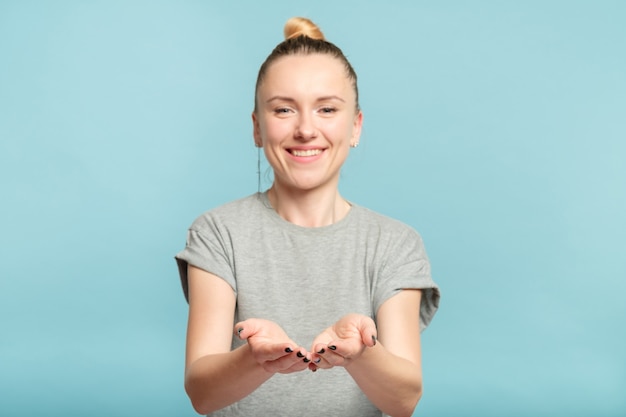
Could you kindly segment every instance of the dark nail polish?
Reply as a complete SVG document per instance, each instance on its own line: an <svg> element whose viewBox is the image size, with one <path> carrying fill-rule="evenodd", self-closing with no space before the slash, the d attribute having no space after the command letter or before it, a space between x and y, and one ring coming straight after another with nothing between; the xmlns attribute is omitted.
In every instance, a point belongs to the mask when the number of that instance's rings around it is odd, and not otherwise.
<svg viewBox="0 0 626 417"><path fill-rule="evenodd" d="M337 349L338 348L334 345L331 345L327 347L332 350L333 350L333 351Z"/></svg>
<svg viewBox="0 0 626 417"><path fill-rule="evenodd" d="M317 358L314 362L315 364L319 364L321 362L321 358Z"/></svg>
<svg viewBox="0 0 626 417"><path fill-rule="evenodd" d="M325 349L323 348L321 349L316 353L321 354L325 353Z"/></svg>
<svg viewBox="0 0 626 417"><path fill-rule="evenodd" d="M242 333L244 329L242 328L238 328L237 333L240 334Z"/></svg>
<svg viewBox="0 0 626 417"><path fill-rule="evenodd" d="M305 356L300 352L298 352L297 355L299 358L303 358Z"/></svg>
<svg viewBox="0 0 626 417"><path fill-rule="evenodd" d="M294 352L293 351L290 347L287 347L285 350L285 352L290 353Z"/></svg>
<svg viewBox="0 0 626 417"><path fill-rule="evenodd" d="M303 361L305 363L307 363L311 361L307 358L304 358Z"/></svg>
<svg viewBox="0 0 626 417"><path fill-rule="evenodd" d="M375 336L372 336L372 340L374 345L376 345L377 340Z"/></svg>

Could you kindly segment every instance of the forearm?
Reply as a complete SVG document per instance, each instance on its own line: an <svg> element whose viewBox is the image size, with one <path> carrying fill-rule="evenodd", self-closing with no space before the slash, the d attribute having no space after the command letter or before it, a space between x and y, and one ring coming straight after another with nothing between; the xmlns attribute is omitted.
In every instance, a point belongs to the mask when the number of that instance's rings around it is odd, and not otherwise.
<svg viewBox="0 0 626 417"><path fill-rule="evenodd" d="M225 407L247 396L271 377L273 373L265 371L253 358L248 343L234 350L226 353L208 355L200 358L190 364L185 373L185 388L195 410L200 414L206 414Z"/></svg>
<svg viewBox="0 0 626 417"><path fill-rule="evenodd" d="M368 398L383 412L393 417L411 416L422 394L422 379L420 365L395 355L390 352L379 342L373 347L367 348L359 358L347 365L346 369Z"/></svg>

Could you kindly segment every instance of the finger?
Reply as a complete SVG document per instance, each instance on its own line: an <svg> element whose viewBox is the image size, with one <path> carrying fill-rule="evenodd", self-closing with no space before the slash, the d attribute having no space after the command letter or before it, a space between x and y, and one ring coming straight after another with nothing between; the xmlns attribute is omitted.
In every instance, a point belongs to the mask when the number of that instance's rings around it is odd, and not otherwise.
<svg viewBox="0 0 626 417"><path fill-rule="evenodd" d="M314 354L314 356L317 355L325 353L325 352L328 348L328 343L317 343L312 347L312 351Z"/></svg>
<svg viewBox="0 0 626 417"><path fill-rule="evenodd" d="M363 344L369 347L375 346L377 341L377 329L375 324L373 320L368 317L366 320L362 320L359 326L359 331Z"/></svg>
<svg viewBox="0 0 626 417"><path fill-rule="evenodd" d="M289 373L301 371L308 368L310 362L309 358L305 363L306 356L302 357L297 354L300 352L293 352L284 355L277 359L272 361L268 361L263 364L263 368L268 371L273 372L285 373Z"/></svg>
<svg viewBox="0 0 626 417"><path fill-rule="evenodd" d="M349 339L333 341L327 345L326 353L322 356L327 359L332 357L337 356L347 359L359 354L364 348L364 347L359 338L352 338L354 339ZM330 363L334 363L332 359Z"/></svg>
<svg viewBox="0 0 626 417"><path fill-rule="evenodd" d="M311 354L311 361L309 364L309 369L314 372L320 369L331 369L334 365L324 358L323 355L328 355L325 349L323 348L317 353ZM336 358L340 360L342 359Z"/></svg>
<svg viewBox="0 0 626 417"><path fill-rule="evenodd" d="M330 343L332 344L327 345L316 352L313 356L313 363L317 365L320 368L325 369L329 369L335 366L343 366L346 361L346 357L342 356L339 349L335 343Z"/></svg>
<svg viewBox="0 0 626 417"><path fill-rule="evenodd" d="M366 329L362 331L361 332L361 336L363 344L368 347L372 347L376 345L377 341L376 332L371 330L372 329Z"/></svg>
<svg viewBox="0 0 626 417"><path fill-rule="evenodd" d="M335 365L333 365L327 360L320 355L314 355L309 365L309 369L313 370L322 369L329 369L333 367Z"/></svg>
<svg viewBox="0 0 626 417"><path fill-rule="evenodd" d="M304 363L308 363L311 362L311 354L309 353L305 350L301 348L299 348L296 352L296 356L301 359Z"/></svg>
<svg viewBox="0 0 626 417"><path fill-rule="evenodd" d="M305 363L301 360L298 360L292 365L286 369L279 371L280 373L285 374L291 373L300 372L307 369L310 363Z"/></svg>
<svg viewBox="0 0 626 417"><path fill-rule="evenodd" d="M258 326L254 320L244 320L246 321L238 322L234 327L234 332L236 336L243 340L247 339L257 333L259 330Z"/></svg>
<svg viewBox="0 0 626 417"><path fill-rule="evenodd" d="M321 343L314 346L314 353L311 354L311 363L308 368L316 372L317 368L328 369L332 367L327 361L325 361L322 355L326 352L326 345Z"/></svg>
<svg viewBox="0 0 626 417"><path fill-rule="evenodd" d="M302 348L292 348L288 343L280 343L276 344L272 343L255 343L249 341L255 359L260 363L270 362L280 360L284 358L290 358L293 363L305 357L301 352ZM285 367L282 365L281 369Z"/></svg>
<svg viewBox="0 0 626 417"><path fill-rule="evenodd" d="M237 323L234 327L234 334L243 340L245 340L255 336L263 336L264 339L271 341L271 336L268 332L266 321L260 321L256 319L250 319ZM287 347L288 345L291 349L295 349L298 347L287 338L281 338L276 340L276 342L285 342Z"/></svg>
<svg viewBox="0 0 626 417"><path fill-rule="evenodd" d="M318 368L329 369L333 367L330 363L324 360L323 355L328 349L328 343L331 339L327 337L318 337L316 341L312 345L310 357L311 361L309 368L314 371Z"/></svg>

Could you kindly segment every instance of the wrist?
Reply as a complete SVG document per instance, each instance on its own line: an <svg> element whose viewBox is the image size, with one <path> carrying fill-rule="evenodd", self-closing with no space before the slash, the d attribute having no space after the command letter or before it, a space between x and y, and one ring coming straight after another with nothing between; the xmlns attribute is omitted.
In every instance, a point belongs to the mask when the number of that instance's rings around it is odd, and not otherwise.
<svg viewBox="0 0 626 417"><path fill-rule="evenodd" d="M349 371L358 369L363 366L376 360L376 356L378 356L380 352L381 345L377 342L374 346L370 347L365 347L361 354L357 357L353 359L347 364L344 367Z"/></svg>

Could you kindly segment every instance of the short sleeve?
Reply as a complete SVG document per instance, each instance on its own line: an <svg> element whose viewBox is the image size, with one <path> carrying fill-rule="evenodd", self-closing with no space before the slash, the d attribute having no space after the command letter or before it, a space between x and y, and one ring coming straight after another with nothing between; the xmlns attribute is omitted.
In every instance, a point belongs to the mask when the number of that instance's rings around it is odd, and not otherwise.
<svg viewBox="0 0 626 417"><path fill-rule="evenodd" d="M188 231L185 248L175 256L178 268L184 295L188 302L188 266L191 265L206 271L223 279L236 291L236 282L233 271L232 258L229 249L229 245L227 240L223 239L222 235L217 227L207 227L201 228L197 226L200 220L197 220Z"/></svg>
<svg viewBox="0 0 626 417"><path fill-rule="evenodd" d="M386 258L378 276L373 299L376 312L384 302L404 289L418 289L422 291L420 307L420 331L425 330L432 320L439 306L440 290L432 278L430 264L420 235L414 230L409 228L400 237L393 240L394 244L389 244L385 254Z"/></svg>

